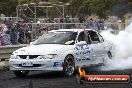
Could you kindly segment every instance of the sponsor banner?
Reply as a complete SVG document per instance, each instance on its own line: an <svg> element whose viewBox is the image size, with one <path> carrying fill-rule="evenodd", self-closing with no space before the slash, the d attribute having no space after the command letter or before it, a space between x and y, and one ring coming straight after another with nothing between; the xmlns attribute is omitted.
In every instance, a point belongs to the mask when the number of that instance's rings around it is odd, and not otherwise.
<svg viewBox="0 0 132 88"><path fill-rule="evenodd" d="M9 34L5 34L1 36L0 39L0 45L10 45L11 44L10 41L10 35Z"/></svg>
<svg viewBox="0 0 132 88"><path fill-rule="evenodd" d="M88 83L129 83L130 81L130 76L128 75L86 75L86 73L84 69L85 68L79 67L78 71L79 73L79 75L78 73L76 77L77 79L77 83L81 84Z"/></svg>
<svg viewBox="0 0 132 88"><path fill-rule="evenodd" d="M129 75L85 75L84 77L86 82L93 83L127 83L131 80L130 79Z"/></svg>
<svg viewBox="0 0 132 88"><path fill-rule="evenodd" d="M62 67L63 66L62 62L54 62L53 67Z"/></svg>
<svg viewBox="0 0 132 88"><path fill-rule="evenodd" d="M77 76L77 83L81 84L88 83L129 83L130 81L130 76L128 75L85 75L83 76Z"/></svg>
<svg viewBox="0 0 132 88"><path fill-rule="evenodd" d="M2 37L0 35L0 47L2 44Z"/></svg>

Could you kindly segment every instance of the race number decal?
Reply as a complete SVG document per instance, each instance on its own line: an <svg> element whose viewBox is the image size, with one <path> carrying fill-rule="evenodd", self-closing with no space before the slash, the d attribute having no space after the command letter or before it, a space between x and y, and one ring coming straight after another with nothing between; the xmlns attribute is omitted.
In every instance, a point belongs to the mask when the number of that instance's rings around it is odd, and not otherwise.
<svg viewBox="0 0 132 88"><path fill-rule="evenodd" d="M81 50L85 50L89 49L89 45L79 45L75 47L74 50L76 51Z"/></svg>
<svg viewBox="0 0 132 88"><path fill-rule="evenodd" d="M86 55L90 54L90 51L82 51L74 53L77 55L83 55L81 54L85 55L88 54Z"/></svg>

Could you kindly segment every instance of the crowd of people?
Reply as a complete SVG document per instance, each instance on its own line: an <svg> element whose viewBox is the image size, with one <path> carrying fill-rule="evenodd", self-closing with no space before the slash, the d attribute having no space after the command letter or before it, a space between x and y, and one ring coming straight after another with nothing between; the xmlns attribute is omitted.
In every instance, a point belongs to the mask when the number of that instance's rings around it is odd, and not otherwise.
<svg viewBox="0 0 132 88"><path fill-rule="evenodd" d="M2 20L0 23L0 45L16 45L20 43L21 44L26 44L30 42L31 40L31 33L30 26L25 24L23 23L25 22L20 22L6 21L3 22Z"/></svg>
<svg viewBox="0 0 132 88"><path fill-rule="evenodd" d="M55 24L36 23L36 24L27 22L25 21L20 21L16 22L8 20L9 21L0 21L0 45L11 45L24 44L28 44L32 41L40 36L50 30L56 30L62 28L70 29L73 28L84 28L85 25L85 28L91 28L96 30L100 30L104 28L104 22L100 20L96 19L96 20L91 19L87 20L82 16L81 15L78 19L80 24L74 23L73 22L73 21L69 19L69 16L66 16L64 20L62 16L55 22Z"/></svg>
<svg viewBox="0 0 132 88"><path fill-rule="evenodd" d="M93 29L99 31L99 30L103 30L104 28L104 21L100 19L91 19L93 18L89 19L86 18L82 15L81 14L78 18L78 22L77 24L74 20L70 19L71 18L67 15L64 19L61 15L58 21L55 22L60 23L62 23L60 27L60 28L64 28L68 29L73 28L80 28L82 24L83 26L84 24L85 28L89 29Z"/></svg>
<svg viewBox="0 0 132 88"><path fill-rule="evenodd" d="M57 27L58 26L55 26L48 24L50 25L41 24L37 23L37 24L28 23L24 21L12 22L14 21L0 21L0 45L10 45L25 44L29 44L29 43L37 38L43 34L50 30L53 30L54 28L55 27L57 28L55 29L60 29L58 28Z"/></svg>

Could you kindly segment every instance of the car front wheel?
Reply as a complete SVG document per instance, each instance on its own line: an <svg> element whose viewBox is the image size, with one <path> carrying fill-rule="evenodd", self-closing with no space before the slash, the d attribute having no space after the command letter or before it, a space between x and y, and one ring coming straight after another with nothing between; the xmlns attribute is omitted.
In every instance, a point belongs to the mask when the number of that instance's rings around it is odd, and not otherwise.
<svg viewBox="0 0 132 88"><path fill-rule="evenodd" d="M75 70L75 66L74 57L72 55L68 55L68 57L67 55L64 61L63 68L63 73L65 76L69 76L68 77L73 75Z"/></svg>
<svg viewBox="0 0 132 88"><path fill-rule="evenodd" d="M29 71L13 71L16 76L19 77L26 77L28 75Z"/></svg>

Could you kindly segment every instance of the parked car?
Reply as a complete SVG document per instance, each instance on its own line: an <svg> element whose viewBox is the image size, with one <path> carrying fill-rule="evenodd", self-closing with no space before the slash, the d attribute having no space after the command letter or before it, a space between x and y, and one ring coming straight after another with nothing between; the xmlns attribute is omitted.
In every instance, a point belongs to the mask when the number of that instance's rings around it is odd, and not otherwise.
<svg viewBox="0 0 132 88"><path fill-rule="evenodd" d="M100 64L105 62L107 56L109 60L110 59L115 55L113 53L114 49L112 43L109 42L104 39L98 32L91 29L62 29L58 30L54 30L50 31L46 34L43 35L39 38L30 44L29 46L21 48L13 52L13 53L10 58L9 65L10 63L10 70L14 72L15 75L19 77L23 77L27 76L28 72L31 71L45 70L48 71L62 71L65 76L72 76L74 73L76 67L81 66L87 66Z"/></svg>

